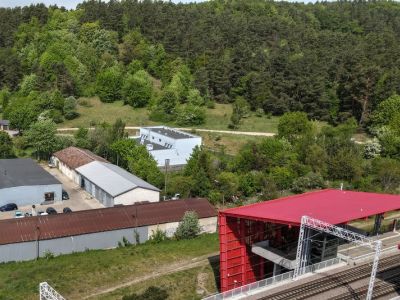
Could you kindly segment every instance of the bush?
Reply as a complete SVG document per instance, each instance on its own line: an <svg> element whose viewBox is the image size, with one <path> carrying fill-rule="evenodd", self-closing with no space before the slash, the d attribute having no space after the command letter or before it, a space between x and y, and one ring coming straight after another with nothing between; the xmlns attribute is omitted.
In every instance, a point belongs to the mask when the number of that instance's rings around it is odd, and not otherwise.
<svg viewBox="0 0 400 300"><path fill-rule="evenodd" d="M177 124L181 126L190 125L200 125L205 123L206 114L204 109L198 106L190 105L186 105L181 107L178 111L177 118Z"/></svg>
<svg viewBox="0 0 400 300"><path fill-rule="evenodd" d="M156 231L152 231L152 234L150 238L149 237L149 242L152 243L157 244L169 239L168 238L166 232L162 230L157 227Z"/></svg>
<svg viewBox="0 0 400 300"><path fill-rule="evenodd" d="M307 190L319 188L323 188L325 187L325 183L321 175L311 172L306 175L302 177L300 177L294 180L291 190L295 193L302 193L306 191Z"/></svg>
<svg viewBox="0 0 400 300"><path fill-rule="evenodd" d="M50 260L48 259L53 259L55 257L53 253L49 250L47 250L44 252L44 256L43 256L44 258Z"/></svg>
<svg viewBox="0 0 400 300"><path fill-rule="evenodd" d="M169 295L168 295L167 291L161 288L153 286L150 286L145 292L139 295L135 293L130 295L126 295L122 297L122 300L163 300L168 299Z"/></svg>
<svg viewBox="0 0 400 300"><path fill-rule="evenodd" d="M195 212L191 211L187 211L184 215L181 222L180 222L176 231L175 234L176 239L180 240L185 239L190 239L194 238L199 234L201 230L198 218L198 216Z"/></svg>

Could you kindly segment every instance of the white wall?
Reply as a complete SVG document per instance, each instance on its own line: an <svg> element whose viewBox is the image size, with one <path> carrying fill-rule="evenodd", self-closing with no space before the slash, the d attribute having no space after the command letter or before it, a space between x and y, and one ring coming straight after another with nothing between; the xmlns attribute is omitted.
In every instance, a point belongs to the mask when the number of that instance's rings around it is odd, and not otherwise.
<svg viewBox="0 0 400 300"><path fill-rule="evenodd" d="M53 156L52 159L54 163L61 172L62 173L67 177L74 182L74 183L79 184L79 174L76 173L75 170L71 169L65 164L58 159L58 158Z"/></svg>
<svg viewBox="0 0 400 300"><path fill-rule="evenodd" d="M162 231L166 232L166 235L171 238L174 234L179 224L179 222L170 222L172 223L167 223L148 226L148 237L150 238L153 234L153 233L157 231L157 228ZM215 233L217 228L217 217L210 217L208 218L203 218L199 219L199 223L201 228L201 233Z"/></svg>
<svg viewBox="0 0 400 300"><path fill-rule="evenodd" d="M44 194L50 192L54 192L54 201L62 201L62 184L54 184L52 185L46 185L26 186L22 186L7 188L0 189L0 206L4 205L8 203L14 203L20 206L39 204L43 203L45 201Z"/></svg>
<svg viewBox="0 0 400 300"><path fill-rule="evenodd" d="M114 197L114 205L121 204L125 205L129 205L133 204L137 202L146 201L153 202L157 202L160 200L159 191L150 190L141 188L137 188L130 191L116 197Z"/></svg>
<svg viewBox="0 0 400 300"><path fill-rule="evenodd" d="M119 241L122 241L124 236L130 243L135 244L136 242L135 235L135 228L129 228L127 229L123 229L86 234L47 240L34 241L0 245L0 262L20 261L36 259L37 251L37 247L39 244L39 256L43 257L48 250L55 255L66 254L74 252L82 252L88 249L108 249L117 247ZM143 227L138 227L136 231L139 235L140 241L142 243L148 240L147 226Z"/></svg>

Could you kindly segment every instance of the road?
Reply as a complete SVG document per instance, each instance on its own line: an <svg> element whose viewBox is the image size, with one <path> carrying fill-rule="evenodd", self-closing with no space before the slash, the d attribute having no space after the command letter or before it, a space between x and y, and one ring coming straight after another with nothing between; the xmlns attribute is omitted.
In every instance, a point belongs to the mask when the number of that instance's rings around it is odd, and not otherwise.
<svg viewBox="0 0 400 300"><path fill-rule="evenodd" d="M277 134L274 133L268 132L257 132L237 131L221 130L217 130L198 128L174 128L174 129L186 131L208 132L213 133L229 134L238 135L256 136L271 137ZM75 131L79 129L80 128L72 127L70 128L57 128L58 132L71 131ZM133 126L126 126L125 129L130 130L139 130L140 128L141 127ZM93 130L95 128L91 127L90 126L89 130Z"/></svg>

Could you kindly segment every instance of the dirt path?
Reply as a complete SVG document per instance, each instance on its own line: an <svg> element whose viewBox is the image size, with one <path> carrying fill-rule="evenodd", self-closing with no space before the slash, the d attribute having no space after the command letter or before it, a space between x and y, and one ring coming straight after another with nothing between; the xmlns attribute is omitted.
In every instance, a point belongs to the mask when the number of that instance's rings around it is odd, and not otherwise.
<svg viewBox="0 0 400 300"><path fill-rule="evenodd" d="M201 266L204 266L208 264L210 259L214 261L219 259L219 251L211 254L198 257L193 259L180 262L161 267L160 269L151 273L114 286L104 289L100 289L84 297L83 299L90 299L94 297L109 293L121 288L128 287L137 283L145 281L173 273L190 269Z"/></svg>
<svg viewBox="0 0 400 300"><path fill-rule="evenodd" d="M174 128L178 130L189 131L195 130L193 131L204 132L217 133L226 134L241 135L254 136L258 136L271 137L277 134L269 132L257 132L237 131L221 130L217 130L198 128ZM71 131L75 131L79 129L80 128L72 127L70 128L57 128L58 132ZM126 126L125 129L130 130L137 130L141 127L130 126ZM89 127L90 130L94 129L93 127Z"/></svg>

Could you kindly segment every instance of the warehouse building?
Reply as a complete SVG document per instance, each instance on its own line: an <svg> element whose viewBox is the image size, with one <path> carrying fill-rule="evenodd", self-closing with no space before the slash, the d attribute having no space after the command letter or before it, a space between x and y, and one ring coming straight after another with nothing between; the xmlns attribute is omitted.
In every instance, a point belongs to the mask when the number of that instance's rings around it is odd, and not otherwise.
<svg viewBox="0 0 400 300"><path fill-rule="evenodd" d="M173 235L181 219L186 211L194 211L198 215L202 233L216 233L217 219L217 214L213 206L205 199L190 199L123 206L82 211L65 214L51 215L4 220L0 220L0 262L31 260L43 256L49 251L55 255L66 254L94 249L104 249L115 248L123 238L127 239L130 243L135 244L138 237L140 243L146 242L157 228L167 231L168 236Z"/></svg>
<svg viewBox="0 0 400 300"><path fill-rule="evenodd" d="M78 168L94 161L107 162L105 159L97 155L86 149L71 146L69 147L54 153L51 159L52 164L56 167L66 176L74 182L79 185L79 181L80 177L76 170Z"/></svg>
<svg viewBox="0 0 400 300"><path fill-rule="evenodd" d="M98 161L94 161L76 169L76 171L79 175L79 183L81 187L95 198L106 207L112 207L115 205L130 205L139 202L158 202L160 190L152 185L123 169L113 164Z"/></svg>
<svg viewBox="0 0 400 300"><path fill-rule="evenodd" d="M14 203L20 206L36 204L51 203L54 201L62 201L62 185L57 179L47 172L31 159L0 159L0 206L9 203Z"/></svg>
<svg viewBox="0 0 400 300"><path fill-rule="evenodd" d="M157 126L153 127L146 127L140 128L139 136L134 137L137 142L145 146L148 151L156 161L159 168L165 168L166 163L172 169L180 169L187 164L187 162L196 146L200 147L202 143L202 138L198 136L174 129L169 127L161 126Z"/></svg>

